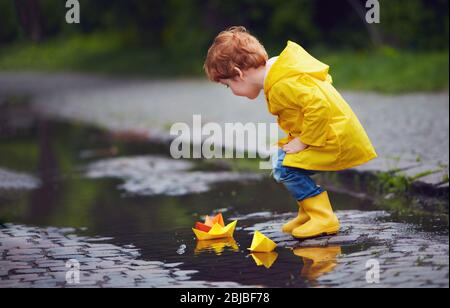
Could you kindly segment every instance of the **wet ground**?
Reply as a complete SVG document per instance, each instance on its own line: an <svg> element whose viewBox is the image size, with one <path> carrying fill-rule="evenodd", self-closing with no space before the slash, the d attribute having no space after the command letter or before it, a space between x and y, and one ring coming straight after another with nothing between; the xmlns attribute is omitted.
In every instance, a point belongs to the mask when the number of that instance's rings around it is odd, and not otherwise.
<svg viewBox="0 0 450 308"><path fill-rule="evenodd" d="M16 100L24 97L28 98L39 111L50 115L78 121L115 130L136 130L142 132L167 136L172 123L183 122L192 126L192 114L201 114L203 123L214 122L223 125L227 123L276 123L276 119L268 112L264 94L254 101L234 96L230 90L202 79L185 79L155 80L114 78L87 74L28 72L0 72L0 101L4 98L12 97ZM448 193L449 181L449 98L448 91L441 93L408 93L400 95L383 95L374 93L342 91L342 94L360 120L378 153L380 158L355 168L358 172L387 172L410 178L414 185Z"/></svg>
<svg viewBox="0 0 450 308"><path fill-rule="evenodd" d="M301 242L279 232L281 224L294 215L295 203L282 187L274 182L267 173L259 174L235 172L199 161L175 161L170 158L166 146L126 134L113 134L78 123L70 123L34 116L25 105L2 109L0 135L0 287L70 287L66 282L66 262L70 259L77 259L81 264L80 286L116 287L228 287L251 286L274 287L377 287L448 287L449 258L448 221L434 216L430 218L393 216L374 207L368 199L330 191L330 197L342 223L342 232L337 236ZM234 241L197 242L191 230L192 226L205 215L223 211L226 220L239 219ZM258 230L273 238L278 245L276 253L248 255L253 230ZM366 279L368 260L376 260L380 266L380 284L368 284Z"/></svg>

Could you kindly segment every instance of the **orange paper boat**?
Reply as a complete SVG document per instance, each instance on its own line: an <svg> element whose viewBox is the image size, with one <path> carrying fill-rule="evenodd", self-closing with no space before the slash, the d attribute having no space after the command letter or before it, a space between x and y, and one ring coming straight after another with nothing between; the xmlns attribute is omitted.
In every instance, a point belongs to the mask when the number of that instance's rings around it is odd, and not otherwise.
<svg viewBox="0 0 450 308"><path fill-rule="evenodd" d="M219 214L213 217L206 216L205 222L204 224L200 223L196 223L196 227L192 229L195 235L196 235L197 239L201 241L206 240L211 240L225 238L232 238L233 236L237 221L234 221L229 224L225 226L222 214Z"/></svg>
<svg viewBox="0 0 450 308"><path fill-rule="evenodd" d="M223 217L221 213L219 213L214 217L206 216L205 221L205 223L204 223L206 226L213 227L216 223L222 226L223 227L225 226Z"/></svg>
<svg viewBox="0 0 450 308"><path fill-rule="evenodd" d="M210 231L212 227L205 224L204 223L196 222L195 227L195 229L206 232L209 232Z"/></svg>

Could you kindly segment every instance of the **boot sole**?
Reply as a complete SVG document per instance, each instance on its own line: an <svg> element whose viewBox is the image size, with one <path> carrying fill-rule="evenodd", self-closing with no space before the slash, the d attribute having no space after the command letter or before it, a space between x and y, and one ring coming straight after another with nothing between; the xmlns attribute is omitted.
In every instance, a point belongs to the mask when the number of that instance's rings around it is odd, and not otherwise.
<svg viewBox="0 0 450 308"><path fill-rule="evenodd" d="M298 239L308 239L320 237L327 236L335 235L339 233L340 228L336 229L329 230L319 233L315 235L299 236L295 236L297 235L292 234L292 236Z"/></svg>

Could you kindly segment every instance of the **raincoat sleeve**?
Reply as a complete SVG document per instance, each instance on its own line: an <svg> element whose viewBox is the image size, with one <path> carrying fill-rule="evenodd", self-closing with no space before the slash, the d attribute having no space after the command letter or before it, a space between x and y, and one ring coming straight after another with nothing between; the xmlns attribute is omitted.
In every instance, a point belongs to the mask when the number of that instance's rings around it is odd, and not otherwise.
<svg viewBox="0 0 450 308"><path fill-rule="evenodd" d="M282 91L288 103L296 107L297 111L303 113L303 119L302 123L298 123L300 134L293 134L294 137L298 137L304 144L311 146L321 147L326 145L327 137L330 127L331 115L332 117L330 104L325 96L316 85L297 82L295 84L287 82L288 83L281 83L277 88L278 91Z"/></svg>

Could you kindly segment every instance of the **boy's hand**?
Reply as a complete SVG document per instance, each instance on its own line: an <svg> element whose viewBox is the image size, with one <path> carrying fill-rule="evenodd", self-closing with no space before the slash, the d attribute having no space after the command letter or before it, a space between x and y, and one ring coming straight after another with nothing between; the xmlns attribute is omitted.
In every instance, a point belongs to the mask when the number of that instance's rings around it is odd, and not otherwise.
<svg viewBox="0 0 450 308"><path fill-rule="evenodd" d="M307 145L301 142L299 138L295 138L287 144L282 147L283 151L284 151L288 154L293 154L298 153L304 150L308 147Z"/></svg>

